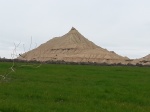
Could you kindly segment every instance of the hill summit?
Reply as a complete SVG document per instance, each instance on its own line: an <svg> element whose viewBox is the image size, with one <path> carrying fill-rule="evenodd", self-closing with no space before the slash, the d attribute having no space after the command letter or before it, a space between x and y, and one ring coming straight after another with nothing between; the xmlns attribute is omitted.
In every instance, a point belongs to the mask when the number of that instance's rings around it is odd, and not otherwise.
<svg viewBox="0 0 150 112"><path fill-rule="evenodd" d="M18 58L22 60L34 61L32 60L41 61L56 61L75 62L89 62L106 63L110 64L119 63L125 63L125 60L129 59L121 56L112 51L109 51L100 47L100 46L95 45L94 43L90 41L81 34L73 27L72 27L70 31L66 34L60 37L56 37L50 40L36 48L26 53L22 54L23 55Z"/></svg>

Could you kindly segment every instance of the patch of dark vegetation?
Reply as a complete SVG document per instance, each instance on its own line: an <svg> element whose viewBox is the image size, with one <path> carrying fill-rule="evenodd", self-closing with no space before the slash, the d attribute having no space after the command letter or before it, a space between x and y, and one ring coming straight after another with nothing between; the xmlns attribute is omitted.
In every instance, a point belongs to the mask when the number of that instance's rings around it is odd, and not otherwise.
<svg viewBox="0 0 150 112"><path fill-rule="evenodd" d="M0 108L0 112L20 112L20 111L13 107L3 107L5 108Z"/></svg>
<svg viewBox="0 0 150 112"><path fill-rule="evenodd" d="M69 100L65 98L60 96L60 97L55 98L54 101L54 102L59 103L63 103Z"/></svg>
<svg viewBox="0 0 150 112"><path fill-rule="evenodd" d="M150 62L150 61L144 60L139 62L146 63Z"/></svg>
<svg viewBox="0 0 150 112"><path fill-rule="evenodd" d="M28 61L24 60L12 59L8 59L2 58L1 57L0 62L14 62L12 61L17 62L23 63L34 64L32 63L36 64L40 64L38 63L45 64L60 64L75 65L90 65L105 66L131 66L146 67L150 67L150 65L144 65L140 63L136 63L135 65L131 63L125 64L120 63L122 62L118 63L114 63L110 64L105 62L101 63L93 62L67 62L63 60L56 60L42 61L44 62L33 60Z"/></svg>

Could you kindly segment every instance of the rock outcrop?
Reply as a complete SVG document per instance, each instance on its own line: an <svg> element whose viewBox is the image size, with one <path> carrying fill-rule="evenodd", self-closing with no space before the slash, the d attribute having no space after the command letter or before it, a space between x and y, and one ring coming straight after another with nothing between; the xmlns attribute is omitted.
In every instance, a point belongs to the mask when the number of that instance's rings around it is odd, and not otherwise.
<svg viewBox="0 0 150 112"><path fill-rule="evenodd" d="M132 64L136 64L145 65L150 65L150 54L146 56L138 59L133 60Z"/></svg>

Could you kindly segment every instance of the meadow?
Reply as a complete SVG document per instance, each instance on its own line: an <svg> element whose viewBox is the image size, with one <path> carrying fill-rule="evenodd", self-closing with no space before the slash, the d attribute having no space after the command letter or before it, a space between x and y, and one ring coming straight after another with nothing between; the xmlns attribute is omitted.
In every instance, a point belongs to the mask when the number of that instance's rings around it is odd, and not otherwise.
<svg viewBox="0 0 150 112"><path fill-rule="evenodd" d="M39 68L35 68L30 66L19 66L23 63L17 63L14 73L9 74L5 80L0 79L0 112L150 112L150 67L138 67L116 66L105 66L83 65L74 65L52 64L42 64ZM0 75L5 74L5 73L11 65L13 63L0 62Z"/></svg>

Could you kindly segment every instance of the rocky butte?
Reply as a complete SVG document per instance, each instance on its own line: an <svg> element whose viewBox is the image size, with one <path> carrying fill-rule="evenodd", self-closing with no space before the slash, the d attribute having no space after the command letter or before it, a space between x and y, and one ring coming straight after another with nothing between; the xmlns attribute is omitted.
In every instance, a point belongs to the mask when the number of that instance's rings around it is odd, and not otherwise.
<svg viewBox="0 0 150 112"><path fill-rule="evenodd" d="M56 61L73 62L89 62L93 63L94 62L99 63L116 64L118 63L127 64L129 59L127 57L123 57L119 55L112 51L109 51L96 45L92 42L87 39L74 28L72 28L68 33L60 37L56 37L50 40L36 48L30 51L23 54L18 59L30 61L34 61L34 60L43 62L46 61Z"/></svg>

